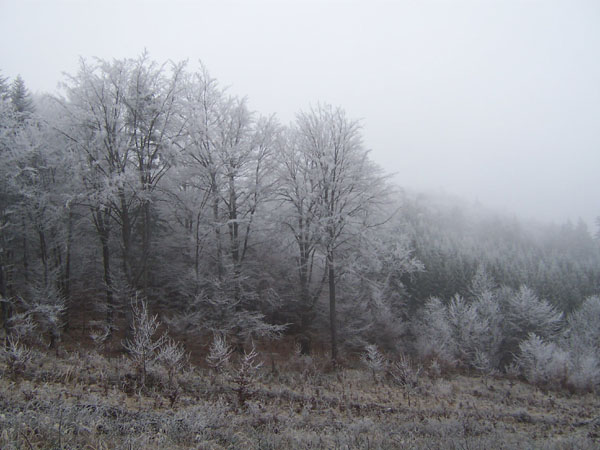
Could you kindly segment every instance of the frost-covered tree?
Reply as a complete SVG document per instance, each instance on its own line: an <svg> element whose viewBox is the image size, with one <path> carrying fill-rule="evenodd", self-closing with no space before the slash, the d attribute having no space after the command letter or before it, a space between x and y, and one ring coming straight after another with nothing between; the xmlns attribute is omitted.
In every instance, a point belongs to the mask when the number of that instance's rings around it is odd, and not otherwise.
<svg viewBox="0 0 600 450"><path fill-rule="evenodd" d="M9 92L9 96L14 110L17 114L19 121L22 122L29 118L34 111L34 103L22 77L19 74L12 82Z"/></svg>
<svg viewBox="0 0 600 450"><path fill-rule="evenodd" d="M83 186L79 201L88 207L101 248L106 298L107 324L112 327L116 290L114 285L116 269L112 263L111 237L117 230L121 259L120 276L130 289L138 287L146 291L149 280L149 265L153 258L151 229L156 226L157 218L153 215L151 204L157 201L156 194L158 185L170 167L175 143L180 136L181 120L178 108L179 79L184 66L175 64L169 69L152 61L144 54L138 58L109 61L96 60L91 63L81 59L79 72L69 78L65 86L66 98L60 100L70 120L61 131L68 137L79 157L79 172Z"/></svg>
<svg viewBox="0 0 600 450"><path fill-rule="evenodd" d="M7 83L8 79L7 77L2 76L2 74L0 71L0 100L7 100L9 95L9 84Z"/></svg>
<svg viewBox="0 0 600 450"><path fill-rule="evenodd" d="M600 385L600 296L591 296L584 301L580 308L568 316L565 332L561 344L570 354L572 368L569 375L569 382L579 389L589 389Z"/></svg>
<svg viewBox="0 0 600 450"><path fill-rule="evenodd" d="M527 338L519 344L519 355L517 359L517 363L526 379L530 382L535 384L550 385L557 385L566 381L567 375L569 371L569 354L553 342L545 341L534 333L531 333Z"/></svg>
<svg viewBox="0 0 600 450"><path fill-rule="evenodd" d="M532 332L542 339L552 339L560 332L564 316L545 300L541 299L528 287L523 286L518 290L504 289L499 295L501 296L503 319L503 324L505 339L503 349L505 361L517 352L518 345Z"/></svg>
<svg viewBox="0 0 600 450"><path fill-rule="evenodd" d="M308 112L298 114L295 126L298 134L298 147L308 161L310 172L306 178L308 183L313 183L317 188L315 193L320 245L326 260L329 300L329 319L332 361L336 362L338 353L337 330L337 301L336 286L340 260L337 254L350 238L360 234L360 230L375 225L370 221L375 217L369 213L385 200L385 187L378 168L371 162L362 143L359 122L349 119L341 108L337 108L327 105L320 105Z"/></svg>

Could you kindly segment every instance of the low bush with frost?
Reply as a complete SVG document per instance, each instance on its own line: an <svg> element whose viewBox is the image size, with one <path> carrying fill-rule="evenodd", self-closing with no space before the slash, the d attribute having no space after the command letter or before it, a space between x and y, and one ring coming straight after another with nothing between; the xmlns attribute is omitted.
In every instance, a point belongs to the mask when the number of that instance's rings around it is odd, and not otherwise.
<svg viewBox="0 0 600 450"><path fill-rule="evenodd" d="M125 341L123 345L130 355L133 360L138 373L141 385L145 386L148 372L152 363L156 360L158 350L167 342L167 337L163 335L156 337L159 325L157 316L150 315L146 301L140 299L136 296L132 301L133 322L132 325L132 338Z"/></svg>
<svg viewBox="0 0 600 450"><path fill-rule="evenodd" d="M578 310L572 313L567 320L567 326L561 344L570 353L571 361L571 371L569 375L569 384L577 390L594 390L600 386L600 296L593 296L586 299Z"/></svg>
<svg viewBox="0 0 600 450"><path fill-rule="evenodd" d="M225 336L220 334L214 334L213 340L209 349L209 353L206 358L208 364L215 372L217 374L224 372L228 367L230 363L230 359L233 351L227 342Z"/></svg>
<svg viewBox="0 0 600 450"><path fill-rule="evenodd" d="M239 406L244 407L246 404L247 400L251 398L254 393L254 386L258 380L258 372L264 363L258 361L258 355L253 344L253 346L250 352L245 351L239 362L238 366L231 372L231 380L237 385L234 389L237 393Z"/></svg>
<svg viewBox="0 0 600 450"><path fill-rule="evenodd" d="M362 361L372 374L374 382L377 382L377 375L386 369L387 365L387 362L385 358L379 351L376 345L371 344L366 346L363 354L361 358Z"/></svg>
<svg viewBox="0 0 600 450"><path fill-rule="evenodd" d="M517 359L517 363L526 379L531 383L547 386L559 386L565 383L569 372L569 354L552 342L546 342L540 337L531 333L527 339L521 343L519 347L520 351Z"/></svg>
<svg viewBox="0 0 600 450"><path fill-rule="evenodd" d="M182 371L187 362L186 354L181 344L168 337L159 349L155 360L164 367L167 372L169 386L173 388L176 374Z"/></svg>
<svg viewBox="0 0 600 450"><path fill-rule="evenodd" d="M413 333L416 339L415 345L418 356L422 359L435 359L447 366L454 366L456 353L455 344L452 338L452 331L447 316L447 310L441 299L434 297L426 302L423 309L419 312L416 318L413 322Z"/></svg>
<svg viewBox="0 0 600 450"><path fill-rule="evenodd" d="M392 382L404 388L413 388L417 387L419 383L419 379L422 369L420 366L416 367L407 356L401 355L398 359L390 364L388 368L387 373Z"/></svg>
<svg viewBox="0 0 600 450"><path fill-rule="evenodd" d="M24 344L20 340L18 336L9 336L5 345L0 346L0 358L6 365L8 373L14 376L23 372L31 360L32 356L31 350Z"/></svg>

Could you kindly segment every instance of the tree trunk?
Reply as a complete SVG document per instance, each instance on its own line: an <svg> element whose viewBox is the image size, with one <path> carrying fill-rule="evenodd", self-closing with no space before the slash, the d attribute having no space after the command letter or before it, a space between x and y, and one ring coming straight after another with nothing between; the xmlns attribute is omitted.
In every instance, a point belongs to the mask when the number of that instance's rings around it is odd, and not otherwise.
<svg viewBox="0 0 600 450"><path fill-rule="evenodd" d="M219 281L223 278L222 253L222 247L220 227L219 218L219 201L218 194L216 191L216 187L213 183L213 218L215 230L215 234L217 250L217 271Z"/></svg>
<svg viewBox="0 0 600 450"><path fill-rule="evenodd" d="M9 322L11 315L11 306L8 302L4 272L4 265L0 264L0 309L2 321L3 328L5 332L6 339L10 333L10 327Z"/></svg>
<svg viewBox="0 0 600 450"><path fill-rule="evenodd" d="M142 284L144 296L147 299L149 275L148 264L148 259L150 255L151 222L150 202L146 201L142 205L143 211L143 219L142 242Z"/></svg>
<svg viewBox="0 0 600 450"><path fill-rule="evenodd" d="M124 192L121 190L119 191L120 203L121 228L122 250L122 262L124 275L129 288L133 286L131 275L131 264L130 260L131 244L131 221L129 214L127 203Z"/></svg>
<svg viewBox="0 0 600 450"><path fill-rule="evenodd" d="M70 208L69 210L68 220L67 227L67 232L66 253L65 258L64 277L63 282L64 290L63 294L70 304L70 274L71 258L73 227L73 214Z"/></svg>
<svg viewBox="0 0 600 450"><path fill-rule="evenodd" d="M99 238L102 250L103 278L105 286L106 304L106 324L108 331L108 337L112 336L112 331L114 327L114 302L112 282L110 266L109 229L108 225L109 215L107 211L102 211L98 207L94 212L94 221Z"/></svg>
<svg viewBox="0 0 600 450"><path fill-rule="evenodd" d="M112 333L114 325L114 303L112 285L112 280L110 272L110 251L108 243L108 232L101 234L100 238L102 249L103 266L104 272L104 280L106 292L106 324L108 329L109 337Z"/></svg>
<svg viewBox="0 0 600 450"><path fill-rule="evenodd" d="M28 282L29 280L29 273L28 269L29 265L28 260L28 253L27 236L25 218L23 215L22 219L23 239L22 238L23 252L23 273L25 281Z"/></svg>
<svg viewBox="0 0 600 450"><path fill-rule="evenodd" d="M328 272L329 295L330 317L331 343L331 353L332 361L334 365L337 363L338 350L337 345L336 307L335 273L334 262L334 258L333 251L331 250L327 254Z"/></svg>
<svg viewBox="0 0 600 450"><path fill-rule="evenodd" d="M47 248L45 236L44 231L38 231L40 250L40 255L42 262L44 270L43 277L44 284L43 284L46 289L48 282L48 265Z"/></svg>

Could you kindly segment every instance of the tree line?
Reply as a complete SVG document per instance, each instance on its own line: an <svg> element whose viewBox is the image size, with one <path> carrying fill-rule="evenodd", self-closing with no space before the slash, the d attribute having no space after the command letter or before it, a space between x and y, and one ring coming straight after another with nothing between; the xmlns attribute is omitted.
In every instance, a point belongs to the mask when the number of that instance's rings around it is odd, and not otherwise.
<svg viewBox="0 0 600 450"><path fill-rule="evenodd" d="M0 288L3 330L7 337L34 321L53 340L79 320L92 327L95 340L112 341L128 333L133 320L132 297L143 296L171 327L186 336L227 335L235 342L287 333L296 336L304 352L325 341L334 362L340 351L362 349L369 344L427 354L428 348L414 323L446 323L444 308L474 315L461 302L473 303L488 291L510 306L520 298L536 298L525 285L550 302L549 314L574 311L599 288L600 278L600 250L585 226L532 225L403 191L372 161L362 139L360 122L348 117L342 108L321 104L300 112L289 126L251 110L246 99L228 93L204 67L191 72L184 63L158 63L145 54L138 57L111 61L81 59L77 74L65 76L60 96L30 96L22 78L0 81ZM519 347L510 342L486 355L495 367L508 364L506 356ZM474 279L491 278L490 288L471 296Z"/></svg>

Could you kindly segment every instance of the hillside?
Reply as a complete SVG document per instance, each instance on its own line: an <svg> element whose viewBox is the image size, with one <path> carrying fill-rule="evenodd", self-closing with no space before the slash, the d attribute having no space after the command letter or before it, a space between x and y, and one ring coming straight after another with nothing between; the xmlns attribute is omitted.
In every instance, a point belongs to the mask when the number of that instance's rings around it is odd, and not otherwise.
<svg viewBox="0 0 600 450"><path fill-rule="evenodd" d="M0 393L0 447L4 449L48 449L65 448L107 449L214 448L418 448L440 449L539 448L597 448L600 442L600 401L597 395L544 391L516 379L466 376L457 372L440 374L431 369L417 372L410 363L405 365L404 379L395 371L372 374L360 364L348 362L344 368L332 371L326 357L305 357L294 354L286 359L275 353L258 352L263 365L249 380L241 404L238 361L219 374L210 369L193 365L180 372L169 382L165 369L157 365L150 370L145 386L141 386L132 361L124 356L106 358L94 351L64 353L59 357L36 351L18 373L9 373L7 365L1 364Z"/></svg>

